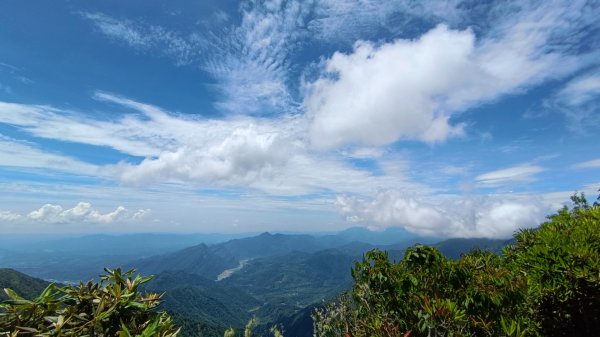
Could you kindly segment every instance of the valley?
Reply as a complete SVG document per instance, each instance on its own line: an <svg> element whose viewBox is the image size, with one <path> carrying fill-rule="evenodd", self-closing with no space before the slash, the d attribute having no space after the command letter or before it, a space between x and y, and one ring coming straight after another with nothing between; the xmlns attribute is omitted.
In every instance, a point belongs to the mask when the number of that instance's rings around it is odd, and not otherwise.
<svg viewBox="0 0 600 337"><path fill-rule="evenodd" d="M376 233L365 229L353 228L342 232L323 235L313 234L291 234L267 233L212 241L200 236L140 235L113 236L109 235L56 239L38 242L38 249L29 251L22 246L7 246L5 253L0 253L0 265L37 278L37 290L49 281L69 283L96 278L105 266L112 268L135 268L141 275L156 275L146 287L148 291L165 293L162 308L173 314L177 323L184 327L183 336L192 336L200 331L207 336L220 336L227 327L243 327L248 320L255 316L262 323L258 328L266 330L275 323L282 326L285 331L294 331L293 336L312 336L312 320L310 316L315 307L336 297L339 293L349 289L352 283L351 269L356 261L361 261L365 252L376 248L387 251L391 260L400 260L406 248L417 243L436 244L442 252L452 257L477 247L497 252L507 242L503 240L484 240L470 239L438 241L434 238L418 238L398 228ZM14 282L1 281L0 286L11 286Z"/></svg>

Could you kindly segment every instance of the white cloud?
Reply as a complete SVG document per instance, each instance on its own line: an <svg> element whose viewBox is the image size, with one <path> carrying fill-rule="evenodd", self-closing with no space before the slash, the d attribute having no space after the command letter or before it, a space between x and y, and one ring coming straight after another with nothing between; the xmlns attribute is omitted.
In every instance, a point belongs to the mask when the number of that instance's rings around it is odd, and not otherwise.
<svg viewBox="0 0 600 337"><path fill-rule="evenodd" d="M425 111L420 131L391 133L379 138L415 138L431 142L445 139L458 129L450 127L447 119L459 105L474 104L534 83L551 70L554 76L557 72L568 73L573 72L574 62L563 57L570 53L569 48L581 40L581 28L594 22L586 3L581 1L550 1L542 3L535 1L479 5L476 10L457 1L423 1L329 0L295 1L268 0L264 1L242 1L239 8L240 20L238 24L229 24L230 20L224 20L202 32L182 33L172 29L130 20L117 19L102 13L82 13L105 35L125 42L133 48L155 52L172 58L179 64L195 64L215 78L220 94L215 105L224 111L239 114L270 114L297 110L298 106L295 89L301 70L291 65L295 54L318 40L337 46L354 42L358 39L370 39L383 29L395 36L412 36L433 23L446 23L458 28L474 24L481 40L455 48L421 50L423 62L444 60L426 58L436 52L444 54L449 50L456 50L446 68L442 68L440 79L430 78L435 86L445 82L457 83L456 90L421 87L420 102L409 102L409 93L405 93L401 102L404 109L416 109ZM401 71L391 71L401 81L413 78L421 71L435 70L422 67L408 74ZM410 67L411 57L407 59L384 59L392 69L403 63L405 69ZM398 83L367 83L380 86L397 87ZM440 103L430 95L443 95ZM384 140L378 139L368 143L376 143ZM359 137L348 141L362 141ZM375 53L380 50L371 45ZM338 107L333 101L331 108Z"/></svg>
<svg viewBox="0 0 600 337"><path fill-rule="evenodd" d="M385 154L386 150L382 148L378 147L356 147L358 148L353 148L349 150L343 151L342 150L342 154L350 158L361 159L369 159L380 158Z"/></svg>
<svg viewBox="0 0 600 337"><path fill-rule="evenodd" d="M180 148L176 151L163 153L154 159L147 158L138 165L122 164L116 167L119 177L125 182L137 184L145 184L150 182L170 180L183 181L226 181L236 185L249 183L274 174L276 170L287 162L289 154L295 151L286 147L289 143L281 139L281 133L274 129L269 129L251 124L246 127L241 126L233 129L224 139L217 139L211 144L188 145Z"/></svg>
<svg viewBox="0 0 600 337"><path fill-rule="evenodd" d="M92 21L99 30L108 37L127 43L131 47L143 50L152 50L156 49L161 50L161 54L174 59L177 65L184 65L189 64L197 60L202 47L202 40L195 35L191 35L186 37L182 37L175 33L157 25L142 25L130 20L122 19L117 19L101 13L89 13L85 12L80 14L85 18Z"/></svg>
<svg viewBox="0 0 600 337"><path fill-rule="evenodd" d="M151 209L140 209L132 215L132 219L135 220L141 220L146 218L152 213Z"/></svg>
<svg viewBox="0 0 600 337"><path fill-rule="evenodd" d="M378 145L391 143L401 139L419 140L430 143L439 142L461 134L463 125L450 123L451 116L483 102L495 99L504 94L515 92L539 83L545 79L561 77L574 71L580 66L575 57L551 49L547 45L552 33L552 27L561 11L545 12L538 10L524 14L504 24L508 26L478 41L471 30L453 30L441 24L415 40L399 40L378 45L359 40L350 54L336 53L327 61L321 78L309 85L309 92L305 101L306 108L313 121L311 129L311 139L315 145L325 148L332 148L346 144Z"/></svg>
<svg viewBox="0 0 600 337"><path fill-rule="evenodd" d="M215 105L223 111L236 114L266 114L289 109L293 102L288 86L291 63L288 58L296 46L309 6L303 2L268 0L259 3L251 2L243 2L240 6L241 22L237 25L231 25L224 29L220 27L213 31L184 34L159 26L140 23L129 20L117 19L101 13L82 13L84 17L92 21L100 31L109 37L123 41L133 48L146 51L152 50L175 60L178 65L193 64L210 74L217 82L216 86L219 90L220 96Z"/></svg>
<svg viewBox="0 0 600 337"><path fill-rule="evenodd" d="M420 28L415 22L431 21L438 22L442 20L452 22L456 21L462 13L457 5L460 1L449 1L423 0L418 2L398 0L316 0L314 4L314 17L308 22L308 27L315 38L328 42L341 43L353 42L359 39L376 35L379 30L386 30L394 35L401 34L405 35L406 31L412 33Z"/></svg>
<svg viewBox="0 0 600 337"><path fill-rule="evenodd" d="M92 204L88 202L80 202L75 206L65 210L61 205L51 204L46 204L36 210L34 210L25 215L20 214L7 211L0 211L0 221L10 224L25 224L29 225L38 224L79 224L83 223L102 224L109 224L142 220L146 215L150 213L150 209L141 209L132 213L123 206L119 206L111 212L103 213L93 208Z"/></svg>
<svg viewBox="0 0 600 337"><path fill-rule="evenodd" d="M443 95L445 91L461 84L451 81L466 71L469 64L467 59L473 44L473 35L469 32L454 32L441 25L416 41L401 40L377 47L369 42L356 43L353 54L348 55L337 53L327 62L326 72L337 77L324 77L312 84L305 104L309 114L314 117L311 132L311 138L314 144L321 147L332 148L346 144L380 145L394 142L400 138L417 139L428 142L442 141L452 136L461 134L461 126L453 126L448 123L448 115L439 111L438 105L431 96Z"/></svg>
<svg viewBox="0 0 600 337"><path fill-rule="evenodd" d="M217 106L225 111L238 114L246 114L250 113L261 114L278 113L292 109L295 103L289 88L292 63L290 59L293 52L297 50L301 38L305 36L305 20L310 8L310 2L296 1L267 0L259 2L243 2L240 6L241 21L239 25L230 27L208 40L211 45L211 56L201 63L201 67L216 79L222 96L217 102Z"/></svg>
<svg viewBox="0 0 600 337"><path fill-rule="evenodd" d="M147 157L139 163L126 162L96 168L97 172L108 178L113 177L127 184L143 186L174 182L204 187L250 188L277 195L295 195L326 191L363 192L370 193L387 186L411 190L425 188L419 184L410 182L402 171L388 172L388 176L376 176L366 170L351 167L343 161L343 156L338 157L324 153L315 153L306 144L306 119L301 116L284 116L276 118L254 118L241 116L218 120L184 116L175 116L156 107L98 91L94 97L99 100L117 104L133 109L141 114L129 114L111 121L99 121L80 113L61 110L50 107L0 103L0 122L12 124L36 136L99 146L107 146L127 154ZM378 155L374 149L359 151L358 155ZM31 163L35 162L36 154L31 156ZM74 173L81 168L73 165Z"/></svg>
<svg viewBox="0 0 600 337"><path fill-rule="evenodd" d="M47 106L41 106L0 102L0 122L20 127L23 130L37 137L101 146L107 146L124 153L139 156L147 156L159 153L156 149L159 144L169 143L161 138L153 142L151 137L142 141L136 139L136 135L142 133L139 128L151 123L144 123L141 118L131 117L125 117L116 122L94 120L82 114L54 108Z"/></svg>
<svg viewBox="0 0 600 337"><path fill-rule="evenodd" d="M98 175L99 173L97 166L79 161L79 160L63 155L49 153L38 148L31 144L13 139L0 134L0 166L16 167L21 168L36 168L49 169L68 172L83 175ZM2 114L1 109L2 104L0 101L0 114Z"/></svg>
<svg viewBox="0 0 600 337"><path fill-rule="evenodd" d="M542 222L550 208L541 201L529 196L512 197L492 196L488 197L482 196L475 197L449 196L444 197L426 196L429 202L424 202L425 196L420 197L410 196L391 190L379 194L373 199L362 199L357 197L339 196L336 201L337 209L348 221L370 226L380 227L401 226L417 234L456 237L479 237L506 238L511 236L517 229L535 227ZM437 203L431 203L435 199Z"/></svg>
<svg viewBox="0 0 600 337"><path fill-rule="evenodd" d="M478 175L475 179L478 184L483 187L495 187L515 183L522 183L534 181L534 176L544 170L541 166L529 164L520 165L511 167L493 171Z"/></svg>
<svg viewBox="0 0 600 337"><path fill-rule="evenodd" d="M573 165L572 168L581 169L587 169L596 168L600 168L600 158L598 159L596 159L583 162Z"/></svg>
<svg viewBox="0 0 600 337"><path fill-rule="evenodd" d="M0 211L0 221L3 222L11 222L17 220L19 220L22 216L19 214L8 211Z"/></svg>
<svg viewBox="0 0 600 337"><path fill-rule="evenodd" d="M577 133L584 133L588 130L600 124L600 118L597 112L600 108L600 71L596 70L577 77L568 82L555 96L546 101L546 107L552 110L556 110L565 115L568 122L568 127L573 131Z"/></svg>
<svg viewBox="0 0 600 337"><path fill-rule="evenodd" d="M565 102L566 104L573 105L580 105L589 101L599 96L600 94L600 71L595 73L587 74L576 78L566 84L559 94Z"/></svg>

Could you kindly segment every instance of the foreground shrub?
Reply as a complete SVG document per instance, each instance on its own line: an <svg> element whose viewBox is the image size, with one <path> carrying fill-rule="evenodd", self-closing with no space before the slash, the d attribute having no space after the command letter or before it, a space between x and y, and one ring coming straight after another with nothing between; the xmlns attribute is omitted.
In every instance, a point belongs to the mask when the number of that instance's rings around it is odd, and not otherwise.
<svg viewBox="0 0 600 337"><path fill-rule="evenodd" d="M83 336L108 337L176 337L179 330L173 326L170 316L163 312L158 312L154 310L159 303L161 296L153 293L143 294L138 290L141 285L149 281L152 277L133 276L134 270L122 273L120 269L110 270L106 269L106 274L102 276L100 283L89 282L85 284L81 283L77 286L58 287L53 284L49 285L38 297L32 300L26 300L9 289L5 290L10 299L0 305L0 336L68 336L79 337Z"/></svg>
<svg viewBox="0 0 600 337"><path fill-rule="evenodd" d="M585 336L600 335L600 208L597 204L593 207L577 208L571 211L562 209L539 228L535 230L522 230L515 236L516 244L505 249L507 267L527 276L528 285L527 292L526 310L525 314L543 336Z"/></svg>
<svg viewBox="0 0 600 337"><path fill-rule="evenodd" d="M361 263L356 263L352 272L355 282L351 292L313 313L315 337L349 336L353 337L432 336L600 336L600 208L597 203L590 207L582 194L574 199L576 207L572 210L564 208L537 229L521 231L515 235L515 244L506 248L501 256L477 250L464 255L458 260L446 259L435 247L417 246L408 248L402 260L396 263L390 262L386 253L376 250L367 253Z"/></svg>

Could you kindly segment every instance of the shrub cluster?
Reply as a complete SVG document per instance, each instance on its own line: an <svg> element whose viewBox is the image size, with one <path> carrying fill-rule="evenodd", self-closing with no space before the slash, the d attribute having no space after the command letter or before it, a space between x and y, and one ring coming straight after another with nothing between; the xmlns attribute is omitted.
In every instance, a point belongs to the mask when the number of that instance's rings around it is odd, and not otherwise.
<svg viewBox="0 0 600 337"><path fill-rule="evenodd" d="M175 337L179 330L173 326L170 316L163 312L158 312L153 309L159 304L161 296L153 293L143 295L139 290L140 286L149 281L152 277L133 276L133 270L123 273L118 269L112 270L106 269L106 274L102 276L100 283L89 282L75 286L58 287L52 283L38 297L31 300L24 299L9 289L5 290L10 299L0 305L0 336L5 337L30 336L115 337Z"/></svg>
<svg viewBox="0 0 600 337"><path fill-rule="evenodd" d="M435 247L417 246L407 249L404 258L396 263L390 261L385 252L373 251L367 253L362 262L356 264L352 272L355 282L352 291L313 313L315 337L344 336L359 337L368 336L600 336L600 208L597 203L591 206L585 201L585 197L576 195L572 199L576 207L571 210L564 208L537 229L522 230L515 235L515 243L505 248L501 256L478 250L465 254L458 260L446 259Z"/></svg>

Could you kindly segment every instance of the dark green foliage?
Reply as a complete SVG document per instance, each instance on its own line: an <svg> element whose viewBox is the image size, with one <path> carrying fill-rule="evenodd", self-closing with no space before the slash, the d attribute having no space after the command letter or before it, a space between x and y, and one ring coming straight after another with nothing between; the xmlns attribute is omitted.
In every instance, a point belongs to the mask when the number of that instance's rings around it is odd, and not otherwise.
<svg viewBox="0 0 600 337"><path fill-rule="evenodd" d="M362 263L357 263L353 271L355 285L351 296L342 297L341 301L335 306L330 306L317 312L315 317L318 336L338 336L346 332L353 336L398 336L411 331L412 336L473 336L500 335L501 329L498 318L502 316L512 317L520 297L519 289L524 287L524 281L515 278L503 268L499 257L490 252L476 251L464 256L461 260L450 260L443 256L436 248L427 246L415 246L407 250L404 259L396 263L390 262L385 252L373 251L367 253ZM323 324L337 315L344 320L341 324L334 321Z"/></svg>
<svg viewBox="0 0 600 337"><path fill-rule="evenodd" d="M23 274L12 269L0 268L0 290L6 288L12 289L26 299L32 299L42 292L49 284L48 282ZM0 302L10 298L2 291L0 291Z"/></svg>
<svg viewBox="0 0 600 337"><path fill-rule="evenodd" d="M580 203L571 211L565 208L550 217L550 221L544 224L538 230L522 230L516 236L517 243L507 248L505 253L509 268L517 270L526 275L530 286L528 290L528 312L532 321L536 323L544 336L556 336L593 335L600 332L600 207L596 206L591 207L579 199Z"/></svg>
<svg viewBox="0 0 600 337"><path fill-rule="evenodd" d="M291 315L305 307L317 302L334 297L351 285L350 268L356 257L343 254L335 250L325 250L313 254L297 252L283 256L255 260L247 266L221 282L225 285L238 287L268 305L262 306L256 314L264 320L274 319Z"/></svg>
<svg viewBox="0 0 600 337"><path fill-rule="evenodd" d="M361 263L356 263L352 273L355 281L352 292L341 296L337 301L315 311L315 336L423 336L600 336L600 207L589 205L582 194L573 199L575 206L573 210L564 209L549 217L549 221L534 230L523 230L516 234L514 244L504 249L502 257L479 249L463 255L457 260L446 259L435 247L417 246L407 249L404 258L396 263L390 262L386 253L376 250L367 253Z"/></svg>
<svg viewBox="0 0 600 337"><path fill-rule="evenodd" d="M132 277L133 270L123 273L118 269L113 271L106 269L107 274L102 276L100 283L81 283L77 286L57 287L53 284L49 285L39 296L31 300L26 300L9 289L5 290L10 299L0 305L0 336L61 336L132 337L175 337L178 331L171 322L171 318L165 313L154 310L159 303L161 296L157 294L143 294L138 290L139 286L149 281L152 277Z"/></svg>
<svg viewBox="0 0 600 337"><path fill-rule="evenodd" d="M180 333L176 336L181 337L221 337L227 328L219 326L214 326L203 321L196 319L189 318L176 313L172 313L173 323L181 328Z"/></svg>

